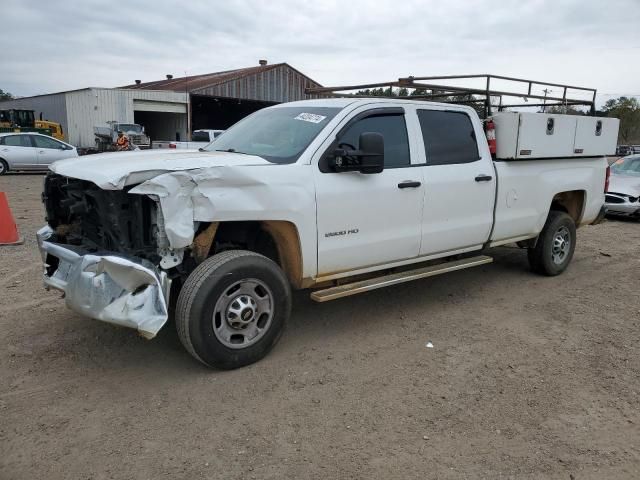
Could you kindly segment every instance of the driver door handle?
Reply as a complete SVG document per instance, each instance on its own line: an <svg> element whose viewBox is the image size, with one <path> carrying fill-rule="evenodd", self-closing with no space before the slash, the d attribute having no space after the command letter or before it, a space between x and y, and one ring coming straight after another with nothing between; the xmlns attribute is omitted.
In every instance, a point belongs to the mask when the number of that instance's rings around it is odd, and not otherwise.
<svg viewBox="0 0 640 480"><path fill-rule="evenodd" d="M399 189L410 188L416 188L421 186L421 182L417 181L403 181L397 185Z"/></svg>
<svg viewBox="0 0 640 480"><path fill-rule="evenodd" d="M479 175L475 177L475 181L478 182L487 182L492 180L492 176L483 174L479 174Z"/></svg>

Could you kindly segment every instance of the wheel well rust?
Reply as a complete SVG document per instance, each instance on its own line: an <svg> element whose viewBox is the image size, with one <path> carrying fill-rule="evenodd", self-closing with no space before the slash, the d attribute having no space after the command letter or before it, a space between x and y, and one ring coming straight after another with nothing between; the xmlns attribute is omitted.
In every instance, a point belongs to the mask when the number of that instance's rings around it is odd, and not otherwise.
<svg viewBox="0 0 640 480"><path fill-rule="evenodd" d="M213 254L232 248L242 248L260 253L274 260L283 270L294 288L302 288L303 284L302 273L302 256L299 235L296 227L293 223L286 221L267 220L266 221L228 222L214 222L202 225L191 246L191 254L197 265Z"/></svg>
<svg viewBox="0 0 640 480"><path fill-rule="evenodd" d="M573 191L569 191L557 193L552 200L550 210L558 210L566 212L572 217L575 222L576 226L578 226L583 215L585 203L585 192L581 190L575 190Z"/></svg>

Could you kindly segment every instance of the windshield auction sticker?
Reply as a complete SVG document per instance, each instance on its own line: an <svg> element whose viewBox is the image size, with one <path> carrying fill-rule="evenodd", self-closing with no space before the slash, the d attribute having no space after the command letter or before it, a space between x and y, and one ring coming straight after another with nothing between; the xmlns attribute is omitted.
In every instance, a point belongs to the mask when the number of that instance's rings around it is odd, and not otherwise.
<svg viewBox="0 0 640 480"><path fill-rule="evenodd" d="M295 117L296 120L300 120L317 124L318 123L322 122L326 117L321 115L309 113L301 113Z"/></svg>

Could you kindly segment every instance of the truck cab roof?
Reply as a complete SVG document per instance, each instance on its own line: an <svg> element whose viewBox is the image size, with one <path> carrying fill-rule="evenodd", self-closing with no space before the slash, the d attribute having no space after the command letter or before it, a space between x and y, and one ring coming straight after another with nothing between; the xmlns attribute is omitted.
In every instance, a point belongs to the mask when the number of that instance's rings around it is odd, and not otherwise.
<svg viewBox="0 0 640 480"><path fill-rule="evenodd" d="M371 96L373 97L333 98L304 100L279 104L270 108L280 108L305 106L314 107L331 107L344 108L348 106L355 106L371 104L383 104L387 103L392 104L401 104L437 107L441 107L461 109L469 111L475 111L472 107L455 104L434 102L421 100L414 100L409 97L398 97L392 98Z"/></svg>

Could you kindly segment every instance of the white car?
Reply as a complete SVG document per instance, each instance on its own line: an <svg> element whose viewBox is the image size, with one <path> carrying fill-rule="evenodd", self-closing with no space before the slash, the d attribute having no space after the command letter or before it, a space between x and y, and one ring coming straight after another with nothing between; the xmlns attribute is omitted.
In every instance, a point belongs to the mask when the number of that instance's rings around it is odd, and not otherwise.
<svg viewBox="0 0 640 480"><path fill-rule="evenodd" d="M58 160L78 156L76 147L46 135L35 133L1 133L0 138L0 176L10 171L47 170L49 165Z"/></svg>
<svg viewBox="0 0 640 480"><path fill-rule="evenodd" d="M606 194L606 202L607 212L612 215L626 216L633 218L640 219L640 155L632 155L617 160L611 167L611 174L609 188Z"/></svg>

